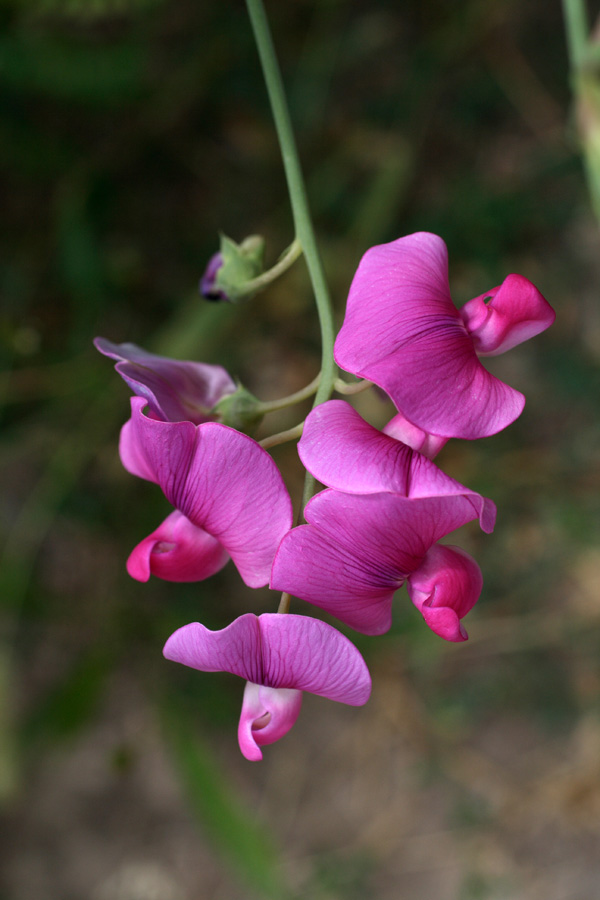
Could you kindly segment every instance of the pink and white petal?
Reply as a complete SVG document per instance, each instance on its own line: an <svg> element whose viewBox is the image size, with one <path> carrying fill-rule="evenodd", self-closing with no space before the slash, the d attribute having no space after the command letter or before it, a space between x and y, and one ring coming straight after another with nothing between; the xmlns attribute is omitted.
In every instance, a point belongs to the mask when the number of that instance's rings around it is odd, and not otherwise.
<svg viewBox="0 0 600 900"><path fill-rule="evenodd" d="M542 332L552 325L555 319L555 312L543 296L531 282L521 275L510 274L501 285L469 301L461 308L460 313L478 354L490 356L505 352L522 342Z"/></svg>
<svg viewBox="0 0 600 900"><path fill-rule="evenodd" d="M367 667L360 653L351 641L330 625L310 617L294 615L264 614L259 617L262 639L264 674L264 683L272 687L294 688L354 706L364 705L370 696L371 680Z"/></svg>
<svg viewBox="0 0 600 900"><path fill-rule="evenodd" d="M146 399L154 413L163 421L190 421L196 424L209 421L212 408L223 397L235 391L236 385L227 372L220 366L188 361L179 361L151 353L131 343L115 344L103 338L96 338L93 343L101 353L117 361L116 370L126 382L134 394Z"/></svg>
<svg viewBox="0 0 600 900"><path fill-rule="evenodd" d="M281 538L292 526L291 502L280 473L270 455L249 437L221 424L211 423L195 426L190 423L166 423L152 420L143 415L138 398L132 398L132 429L135 434L136 446L142 448L148 467L170 502L197 526L202 528L218 539L230 555L244 581L251 587L259 587L268 583L272 561Z"/></svg>
<svg viewBox="0 0 600 900"><path fill-rule="evenodd" d="M382 634L389 630L391 623L391 605L394 592L402 582L381 578L377 565L356 557L352 547L344 547L333 541L318 528L308 525L293 528L283 539L275 557L271 579L271 588L288 592L326 611L356 630L366 634Z"/></svg>
<svg viewBox="0 0 600 900"><path fill-rule="evenodd" d="M443 437L426 432L407 420L402 413L398 413L386 425L382 430L386 434L402 442L430 459L435 458L448 441L448 437Z"/></svg>
<svg viewBox="0 0 600 900"><path fill-rule="evenodd" d="M165 580L175 582L194 582L204 580L223 568L230 556L217 539L202 529L196 527L178 511L173 511L157 529L140 543L132 552L127 562L127 570L131 577L143 582L147 582L151 574Z"/></svg>
<svg viewBox="0 0 600 900"><path fill-rule="evenodd" d="M241 751L245 758L251 761L258 761L262 759L260 747L273 743L285 735L295 723L300 711L302 700L302 692L294 689L274 688L247 682L245 687L241 714L238 729L238 740Z"/></svg>
<svg viewBox="0 0 600 900"><path fill-rule="evenodd" d="M516 419L525 405L523 396L487 372L480 363L467 330L451 299L448 282L447 248L442 239L430 233L418 233L370 249L362 259L351 285L344 322L335 344L335 359L341 367L354 374L371 380L384 389L407 419L423 430L440 436L472 439L494 434Z"/></svg>
<svg viewBox="0 0 600 900"><path fill-rule="evenodd" d="M320 482L338 491L356 494L368 494L389 492L412 498L462 494L470 497L477 508L483 529L488 533L492 531L495 523L495 505L443 473L431 460L393 437L387 435L365 422L349 404L340 400L332 400L318 406L307 417L298 450L302 463Z"/></svg>
<svg viewBox="0 0 600 900"><path fill-rule="evenodd" d="M414 605L419 609L430 628L448 641L461 641L467 639L467 633L459 622L473 607L479 598L484 583L479 566L471 556L458 547L436 544L428 551L421 566L407 578L407 590Z"/></svg>
<svg viewBox="0 0 600 900"><path fill-rule="evenodd" d="M263 682L263 670L261 640L259 620L254 614L249 613L241 616L224 629L212 632L200 623L191 623L175 631L168 639L163 649L163 655L168 659L201 671L211 672L222 671L237 675L248 681L258 684Z"/></svg>

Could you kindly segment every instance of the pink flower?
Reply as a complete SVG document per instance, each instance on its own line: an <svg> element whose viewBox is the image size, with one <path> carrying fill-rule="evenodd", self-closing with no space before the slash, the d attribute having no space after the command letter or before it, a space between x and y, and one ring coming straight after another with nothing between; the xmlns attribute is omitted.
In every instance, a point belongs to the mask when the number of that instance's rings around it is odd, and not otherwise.
<svg viewBox="0 0 600 900"><path fill-rule="evenodd" d="M175 360L150 353L131 343L115 344L99 336L94 341L96 348L104 355L118 361L115 368L135 395L145 398L154 417L167 422L189 421L197 425L211 420L211 411L223 397L235 392L236 384L222 367L201 363Z"/></svg>
<svg viewBox="0 0 600 900"><path fill-rule="evenodd" d="M245 613L222 631L210 631L197 622L181 627L168 640L163 651L166 658L203 671L225 671L247 679L238 732L239 745L244 756L250 760L262 760L261 746L275 742L290 730L299 715L303 690L354 706L364 705L370 696L371 682L367 667L359 652L349 640L324 622L303 616L271 614L255 615Z"/></svg>
<svg viewBox="0 0 600 900"><path fill-rule="evenodd" d="M231 557L245 583L251 587L259 587L268 583L272 561L279 543L292 524L291 502L280 474L272 458L251 438L224 425L213 422L195 425L190 422L163 422L144 415L145 400L134 396L131 400L132 417L122 428L120 446L121 459L125 468L133 474L159 485L181 517L169 516L161 526L135 549L129 560L129 573L141 580L147 579L149 572L171 580L195 580L207 577L224 565L226 553Z"/></svg>
<svg viewBox="0 0 600 900"><path fill-rule="evenodd" d="M361 496L325 489L306 505L305 516L308 524L295 528L284 537L274 561L271 582L272 588L289 592L325 610L358 631L372 635L385 633L390 627L393 594L407 581L412 599L431 628L447 640L462 641L467 635L459 620L475 605L483 583L478 566L465 552L454 548L436 546L437 540L479 516L478 504L466 494L410 499L391 492Z"/></svg>
<svg viewBox="0 0 600 900"><path fill-rule="evenodd" d="M467 303L460 312L454 307L449 290L447 248L442 238L422 231L370 249L363 257L351 285L345 319L335 344L335 360L345 370L370 380L385 390L408 422L431 435L472 439L494 434L519 417L525 402L523 395L488 373L477 356L501 353L548 328L555 319L554 311L532 283L520 275L509 275L501 285Z"/></svg>
<svg viewBox="0 0 600 900"><path fill-rule="evenodd" d="M394 437L380 431L370 425L345 401L333 400L317 406L307 417L298 450L303 465L323 484L343 493L360 494L394 493L403 497L418 498L462 495L469 498L476 509L484 531L489 533L494 529L496 509L492 501L483 497L446 475L428 458ZM409 440L412 436L404 428L403 435Z"/></svg>

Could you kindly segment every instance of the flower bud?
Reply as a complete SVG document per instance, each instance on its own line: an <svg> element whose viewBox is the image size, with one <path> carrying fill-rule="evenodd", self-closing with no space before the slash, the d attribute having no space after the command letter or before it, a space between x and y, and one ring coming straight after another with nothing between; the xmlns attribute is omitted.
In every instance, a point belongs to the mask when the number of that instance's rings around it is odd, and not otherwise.
<svg viewBox="0 0 600 900"><path fill-rule="evenodd" d="M213 411L219 422L251 436L255 432L263 417L263 413L257 410L258 400L242 385L238 383L236 391L224 397L218 402Z"/></svg>
<svg viewBox="0 0 600 900"><path fill-rule="evenodd" d="M255 291L250 284L263 272L264 249L265 243L261 236L253 235L248 237L239 245L225 235L221 235L220 251L212 256L200 281L199 291L206 300L236 302L242 299L251 297Z"/></svg>

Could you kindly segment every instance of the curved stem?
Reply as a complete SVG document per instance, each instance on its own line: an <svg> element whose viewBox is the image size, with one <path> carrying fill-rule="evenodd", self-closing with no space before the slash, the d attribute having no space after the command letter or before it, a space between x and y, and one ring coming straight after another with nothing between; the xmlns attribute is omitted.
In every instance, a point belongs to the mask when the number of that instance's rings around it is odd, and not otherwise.
<svg viewBox="0 0 600 900"><path fill-rule="evenodd" d="M245 0L253 30L270 101L283 160L297 238L303 249L318 311L322 340L321 382L316 394L314 405L318 405L331 396L336 369L333 357L334 327L331 303L317 246L308 204L305 187L281 76L269 27L262 0Z"/></svg>
<svg viewBox="0 0 600 900"><path fill-rule="evenodd" d="M255 278L244 283L244 290L250 293L257 292L269 284L286 271L302 255L303 249L299 240L296 237L294 240L281 256L275 265Z"/></svg>
<svg viewBox="0 0 600 900"><path fill-rule="evenodd" d="M360 393L372 387L374 383L365 379L354 383L348 383L339 378L337 378L334 383L334 391L344 395L352 395Z"/></svg>
<svg viewBox="0 0 600 900"><path fill-rule="evenodd" d="M272 447L301 437L304 426L304 420L301 423L287 430L275 434L258 441L259 445L264 449L268 449Z"/></svg>
<svg viewBox="0 0 600 900"><path fill-rule="evenodd" d="M319 373L312 382L300 390L292 394L274 401L266 402L260 402L254 405L253 409L258 413L263 415L275 411L289 407L310 397L317 391L321 378L321 373Z"/></svg>

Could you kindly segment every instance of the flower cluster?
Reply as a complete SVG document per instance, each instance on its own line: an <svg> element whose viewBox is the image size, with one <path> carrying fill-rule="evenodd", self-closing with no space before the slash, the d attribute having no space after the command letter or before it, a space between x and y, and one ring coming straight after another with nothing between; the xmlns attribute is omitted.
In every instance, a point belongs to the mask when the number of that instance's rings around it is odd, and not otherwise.
<svg viewBox="0 0 600 900"><path fill-rule="evenodd" d="M315 407L306 419L298 450L303 466L326 488L307 502L303 524L292 528L292 506L286 487L270 455L253 438L223 422L221 415L237 387L221 367L173 360L151 354L131 344L116 345L99 338L96 347L117 362L116 369L132 390L131 417L121 431L120 456L127 471L158 485L174 508L168 518L133 550L126 565L131 576L145 582L152 574L171 581L198 581L209 577L231 560L248 587L270 586L321 608L355 630L374 636L388 631L392 621L392 596L403 585L428 626L445 640L462 641L468 638L462 620L479 598L483 579L478 565L463 549L438 542L458 528L476 519L487 534L495 528L495 504L446 475L432 460L451 437L472 439L496 433L516 419L524 407L523 395L494 377L483 367L479 357L500 353L548 328L555 312L530 281L516 274L457 310L449 294L447 248L440 237L420 232L367 251L352 281L344 322L334 348L338 366L381 387L398 409L382 432L370 425L344 400L330 400ZM320 620L298 615L247 613L221 631L211 632L199 623L186 624L166 641L165 657L203 671L228 671L247 680L238 735L241 752L251 760L262 758L260 747L283 737L297 719L303 690L351 705L364 705L371 691L370 675L360 653L346 637Z"/></svg>

